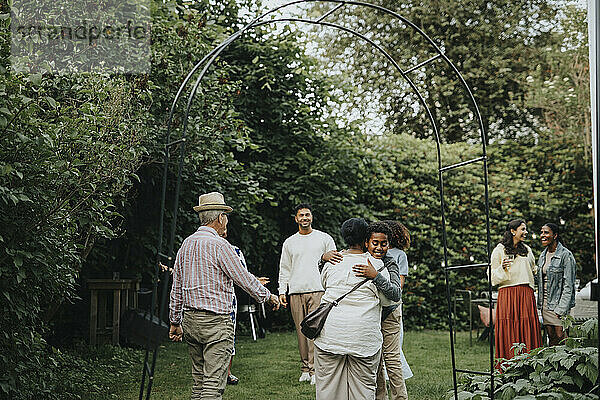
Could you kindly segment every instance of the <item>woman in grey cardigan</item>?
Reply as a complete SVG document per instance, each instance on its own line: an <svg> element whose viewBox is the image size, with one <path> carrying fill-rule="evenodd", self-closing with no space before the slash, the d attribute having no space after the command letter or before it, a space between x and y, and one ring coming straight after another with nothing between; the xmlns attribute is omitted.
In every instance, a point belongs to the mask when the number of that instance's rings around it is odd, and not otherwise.
<svg viewBox="0 0 600 400"><path fill-rule="evenodd" d="M538 289L538 306L542 311L543 323L549 338L550 346L558 345L566 336L561 323L561 317L568 315L570 310L575 304L575 290L574 286L577 268L573 254L561 243L559 233L559 226L553 223L546 223L541 229L540 239L542 244L545 248L539 257L537 281Z"/></svg>

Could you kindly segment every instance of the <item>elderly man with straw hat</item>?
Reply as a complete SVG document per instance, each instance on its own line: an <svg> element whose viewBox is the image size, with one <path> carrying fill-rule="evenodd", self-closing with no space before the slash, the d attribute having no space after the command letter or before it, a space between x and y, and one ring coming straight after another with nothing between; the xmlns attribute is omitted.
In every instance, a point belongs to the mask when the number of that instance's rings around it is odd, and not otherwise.
<svg viewBox="0 0 600 400"><path fill-rule="evenodd" d="M223 195L217 191L199 196L199 204L193 208L198 214L201 225L196 232L185 239L176 256L170 300L170 338L174 341L185 340L188 345L192 363L192 372L193 380L192 399L222 399L227 380L227 369L233 350L234 327L230 315L234 293L234 282L260 303L269 302L275 309L279 309L279 299L263 286L258 279L244 268L232 245L223 238L227 229L228 215L233 209L225 203Z"/></svg>

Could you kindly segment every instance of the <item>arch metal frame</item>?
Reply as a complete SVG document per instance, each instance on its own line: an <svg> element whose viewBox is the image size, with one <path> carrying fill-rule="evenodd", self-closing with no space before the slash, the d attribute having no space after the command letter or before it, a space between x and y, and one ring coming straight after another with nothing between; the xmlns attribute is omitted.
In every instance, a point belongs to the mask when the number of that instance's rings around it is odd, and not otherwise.
<svg viewBox="0 0 600 400"><path fill-rule="evenodd" d="M490 398L494 400L494 340L490 338L490 371L476 371L459 369L456 365L454 335L454 317L452 311L452 295L450 287L450 271L483 268L487 268L489 308L492 308L490 215L489 208L487 144L485 131L479 108L470 88L458 69L429 36L409 20L397 13L384 7L360 1L344 0L293 0L261 14L218 45L193 67L180 86L169 112L163 162L161 204L158 238L151 304L149 313L154 316L157 310L158 284L163 262L172 267L174 263L174 250L179 198L184 161L189 112L193 101L204 78L219 55L232 43L251 30L268 24L296 22L333 28L350 34L368 43L389 61L410 87L426 113L435 137L437 150L439 193L442 226L443 258L443 267L445 277L453 376L454 398L458 400L457 385L457 372L491 376ZM424 67L439 59L443 60L452 70L470 99L472 110L477 122L481 140L481 156L474 159L446 166L442 165L442 154L438 125L424 97L408 74ZM475 264L448 266L448 249L444 192L444 173L467 165L482 162L484 190L486 229L486 245L487 262ZM324 20L346 5L364 7L376 12L382 12L402 22L419 34L437 54L405 70L379 45L364 35L352 29ZM168 177L168 167L172 159L171 150L179 145L178 168L173 203L173 207L167 251L163 252L163 239L165 224L166 193ZM332 4L334 7L315 20L300 18L272 18L272 14L290 6L310 3ZM139 400L150 398L159 345L152 345L148 340L145 356L140 387ZM171 140L173 119L177 105L193 77L200 70L193 86L187 100L183 121L182 137L176 140ZM169 272L164 270L162 280L162 292L159 310L160 321L164 320L167 296L170 280ZM490 321L490 328L493 333L493 321ZM154 352L150 363L150 352Z"/></svg>

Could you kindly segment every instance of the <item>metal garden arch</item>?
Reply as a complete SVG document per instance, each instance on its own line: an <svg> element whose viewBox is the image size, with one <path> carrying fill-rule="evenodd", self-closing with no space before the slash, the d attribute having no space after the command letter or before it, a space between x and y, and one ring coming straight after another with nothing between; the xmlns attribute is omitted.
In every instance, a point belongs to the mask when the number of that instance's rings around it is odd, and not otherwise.
<svg viewBox="0 0 600 400"><path fill-rule="evenodd" d="M492 307L490 271L490 253L491 249L488 190L488 176L486 144L486 135L477 103L468 85L456 67L423 31L404 17L384 7L359 1L331 0L295 0L274 8L264 13L227 38L196 64L183 81L173 101L168 120L163 169L160 219L157 249L150 315L155 315L157 304L159 278L162 264L172 267L174 262L175 237L179 196L181 185L181 172L183 168L189 111L202 81L211 66L220 54L232 43L250 30L268 24L283 22L297 22L334 28L348 33L368 43L385 57L400 74L413 91L427 115L436 139L439 187L439 198L441 209L443 253L443 267L445 275L451 348L454 390L454 397L458 400L457 387L457 372L491 376L490 398L494 399L494 341L490 339L490 371L471 371L457 368L455 358L454 325L451 303L450 277L449 272L453 270L480 268L488 268L488 291L489 307ZM473 113L477 120L481 141L481 157L450 165L443 166L438 126L425 99L408 75L413 72L439 59L443 60L452 70L470 99ZM475 264L449 266L444 194L444 174L448 171L474 163L482 163L483 171L487 249L487 262ZM370 8L374 11L382 12L401 21L420 35L437 54L405 70L383 48L367 37L351 29L335 23L325 22L327 18L346 5ZM163 240L168 172L168 166L171 160L171 150L179 144L178 168L169 238L167 250L163 251ZM289 6L308 3L322 3L334 5L331 9L315 20L300 18L281 18L265 19L272 14ZM152 345L148 340L144 362L140 387L139 399L150 399L158 350L158 345ZM172 124L176 106L186 88L200 68L202 68L189 94L184 115L182 137L176 140L171 139ZM160 321L164 319L169 282L169 273L165 271L162 278L162 293L159 311ZM493 333L493 322L490 322L490 328ZM150 352L154 353L150 362Z"/></svg>

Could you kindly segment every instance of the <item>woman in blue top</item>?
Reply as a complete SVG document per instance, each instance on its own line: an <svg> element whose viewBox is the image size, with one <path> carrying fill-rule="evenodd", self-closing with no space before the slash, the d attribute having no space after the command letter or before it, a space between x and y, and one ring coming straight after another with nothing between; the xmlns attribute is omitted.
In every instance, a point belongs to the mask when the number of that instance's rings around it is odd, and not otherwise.
<svg viewBox="0 0 600 400"><path fill-rule="evenodd" d="M398 265L401 283L402 290L409 271L409 266L406 251L410 246L411 240L409 231L402 223L395 221L387 221L392 231L392 237L387 255L393 258ZM400 318L400 334L399 339L400 345L400 356L402 364L403 374L404 379L408 379L412 377L413 373L405 358L402 348L403 344L403 322ZM399 303L400 315L402 315L402 297Z"/></svg>
<svg viewBox="0 0 600 400"><path fill-rule="evenodd" d="M549 338L550 346L558 345L566 336L561 323L561 317L568 315L570 310L575 304L575 291L576 263L573 255L561 242L558 225L551 223L546 223L541 229L540 239L542 244L545 248L538 259L538 273L536 277L538 288L538 298L537 305L542 311L543 323Z"/></svg>
<svg viewBox="0 0 600 400"><path fill-rule="evenodd" d="M399 303L400 304L384 308L382 318L382 331L384 339L382 361L378 374L376 400L388 399L384 375L382 366L384 362L389 380L392 400L403 400L408 398L404 380L414 376L406 360L402 350L403 336L402 309L402 298ZM404 225L397 221L382 221L388 226L391 232L386 258L391 258L397 264L400 277L400 285L402 289L409 270L407 256L404 250L410 246L410 234Z"/></svg>

